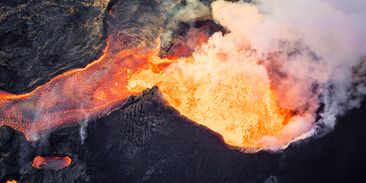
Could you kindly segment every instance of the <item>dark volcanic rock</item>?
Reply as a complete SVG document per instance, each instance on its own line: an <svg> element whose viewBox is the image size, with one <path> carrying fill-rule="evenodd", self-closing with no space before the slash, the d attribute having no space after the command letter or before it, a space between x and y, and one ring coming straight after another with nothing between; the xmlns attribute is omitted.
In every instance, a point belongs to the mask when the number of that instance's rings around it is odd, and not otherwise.
<svg viewBox="0 0 366 183"><path fill-rule="evenodd" d="M155 47L162 28L163 11L160 10L160 4L159 0L137 0L129 1L121 0L115 2L111 8L110 12L107 18L107 24L108 34L111 40L110 44L110 48L112 52L118 52L125 49L130 48L135 48L137 47L142 48L151 47Z"/></svg>
<svg viewBox="0 0 366 183"><path fill-rule="evenodd" d="M366 136L363 132L366 126L361 117L366 108L351 113L349 118L344 118L333 132L322 138L302 141L292 145L284 151L276 154L265 152L250 154L245 153L224 144L221 137L208 129L194 123L177 113L173 108L169 107L161 100L158 90L154 88L137 97L132 97L117 110L107 116L90 121L84 128L86 135L85 139L81 138L80 133L83 125L77 124L59 129L33 143L26 142L22 135L6 127L1 128L0 145L0 179L16 178L21 182L162 182L247 182L251 183L262 182L352 182L364 180L365 171L364 166L366 162L365 152ZM32 157L39 155L68 155L73 157L73 163L67 168L59 171L51 170L36 170L31 167Z"/></svg>
<svg viewBox="0 0 366 183"><path fill-rule="evenodd" d="M12 92L27 92L42 84L57 75L72 68L78 67L82 67L97 57L105 44L104 18L107 10L108 1L104 0L87 0L83 1L65 0L61 1L19 0L15 1L0 1L0 84L0 88Z"/></svg>
<svg viewBox="0 0 366 183"><path fill-rule="evenodd" d="M33 150L30 145L25 139L23 135L19 132L17 132L9 127L0 127L0 183L6 179L12 179L10 178L16 179L20 178L20 173L24 171L29 171L31 164L28 160L34 156L32 154Z"/></svg>

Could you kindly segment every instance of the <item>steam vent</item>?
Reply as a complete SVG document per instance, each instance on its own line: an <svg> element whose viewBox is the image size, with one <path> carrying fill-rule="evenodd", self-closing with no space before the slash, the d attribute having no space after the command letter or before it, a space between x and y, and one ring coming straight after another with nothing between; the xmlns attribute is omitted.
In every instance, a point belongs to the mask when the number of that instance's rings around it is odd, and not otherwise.
<svg viewBox="0 0 366 183"><path fill-rule="evenodd" d="M339 183L366 182L366 65L366 0L243 0L239 1L207 0L0 0L0 183L166 183Z"/></svg>

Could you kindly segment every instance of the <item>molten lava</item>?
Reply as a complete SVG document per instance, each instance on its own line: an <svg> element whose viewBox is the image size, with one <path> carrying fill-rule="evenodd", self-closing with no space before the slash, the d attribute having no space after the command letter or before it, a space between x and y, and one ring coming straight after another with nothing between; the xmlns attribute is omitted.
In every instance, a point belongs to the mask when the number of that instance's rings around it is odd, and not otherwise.
<svg viewBox="0 0 366 183"><path fill-rule="evenodd" d="M148 56L152 53L136 49L124 50L116 54L111 54L107 46L102 56L97 60L93 62L83 69L77 69L67 72L56 77L49 82L29 93L20 95L15 95L4 92L0 94L0 126L7 125L24 133L27 139L31 140L37 137L36 135L44 130L52 128L72 122L82 121L102 115L119 105L130 95L136 94L126 89L127 79L128 72L135 72L139 69L143 69L148 63Z"/></svg>
<svg viewBox="0 0 366 183"><path fill-rule="evenodd" d="M49 82L29 93L20 95L0 93L0 125L8 125L24 133L27 139L31 140L35 138L37 134L48 129L74 122L83 121L104 115L122 104L128 96L137 94L153 86L158 86L167 102L182 114L196 122L205 126L222 135L225 142L231 145L247 148L261 148L265 146L260 142L263 137L276 137L281 135L282 131L292 115L290 111L277 106L276 94L272 89L269 77L264 66L259 64L259 60L250 48L243 46L243 50L237 50L239 54L226 54L233 48L229 47L225 50L217 49L209 41L226 41L221 34L216 34L206 43L208 36L199 33L190 35L197 41L186 41L202 46L196 48L194 53L187 57L179 57L188 55L185 51L193 51L183 44L172 50L173 55L162 59L158 55L158 49L127 49L116 53L107 46L100 58L82 69L76 69L57 76ZM61 164L63 168L71 163L71 158L50 158L36 157L33 163L33 167L40 168L49 164ZM291 141L292 136L287 139L282 139L281 144Z"/></svg>
<svg viewBox="0 0 366 183"><path fill-rule="evenodd" d="M38 169L46 169L59 170L63 169L67 167L72 163L72 159L68 156L59 157L59 156L46 157L40 156L36 156L33 161L32 163L32 167Z"/></svg>
<svg viewBox="0 0 366 183"><path fill-rule="evenodd" d="M7 179L6 183L18 183L16 180L12 179L8 180Z"/></svg>
<svg viewBox="0 0 366 183"><path fill-rule="evenodd" d="M258 59L254 56L248 56L240 59L234 58L237 55L227 55L221 50L210 49L207 43L206 47L199 48L192 57L179 59L174 63L170 64L167 68L158 72L151 70L141 70L134 74L130 74L128 88L134 92L142 92L145 88L149 88L153 86L158 86L167 102L181 113L196 122L205 126L222 135L226 143L239 147L252 148L260 148L264 145L260 143L261 138L268 136L280 136L284 127L291 116L291 112L279 107L276 102L277 100L274 91L272 91L266 70L262 65L258 64ZM253 50L247 50L248 53Z"/></svg>

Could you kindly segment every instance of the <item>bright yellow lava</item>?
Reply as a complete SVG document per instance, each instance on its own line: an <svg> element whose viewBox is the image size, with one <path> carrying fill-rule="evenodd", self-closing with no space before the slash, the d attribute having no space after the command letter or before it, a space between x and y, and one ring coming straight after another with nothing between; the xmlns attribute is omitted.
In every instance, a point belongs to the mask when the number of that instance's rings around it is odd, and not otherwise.
<svg viewBox="0 0 366 183"><path fill-rule="evenodd" d="M154 86L158 86L164 97L170 105L176 109L183 115L198 123L203 125L222 135L225 142L231 145L246 148L260 148L264 145L260 143L260 139L265 136L279 136L290 115L289 111L280 108L276 103L276 97L271 89L269 80L266 71L263 66L257 64L255 58L248 57L244 60L235 58L230 58L226 55L205 53L206 54L196 54L192 57L179 59L166 68L160 71L149 69L142 70L129 76L128 89L134 92L140 92L147 88ZM159 58L152 57L150 62L154 63L159 62ZM160 62L167 62L167 60L161 60Z"/></svg>
<svg viewBox="0 0 366 183"><path fill-rule="evenodd" d="M7 179L6 183L17 183L17 181L12 179L8 180Z"/></svg>

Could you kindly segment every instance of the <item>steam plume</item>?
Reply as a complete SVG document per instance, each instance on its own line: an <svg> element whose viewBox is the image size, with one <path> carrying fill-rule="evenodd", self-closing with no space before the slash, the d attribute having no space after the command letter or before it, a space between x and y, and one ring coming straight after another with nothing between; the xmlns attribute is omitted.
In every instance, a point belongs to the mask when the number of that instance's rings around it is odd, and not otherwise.
<svg viewBox="0 0 366 183"><path fill-rule="evenodd" d="M337 116L344 114L346 111L360 106L362 99L366 92L365 81L365 65L362 60L366 52L366 14L363 10L366 6L366 2L359 0L346 1L328 0L257 0L250 4L242 2L235 3L222 1L212 2L212 12L214 20L228 29L231 32L216 41L212 37L209 43L228 54L241 54L243 49L252 49L266 68L278 97L278 103L283 107L295 111L295 115L284 129L281 137L263 137L263 142L273 149L277 149L284 139L294 138L302 134L310 135L319 124L326 127L322 129L330 129L334 127ZM320 115L320 119L315 123L316 112L320 105L324 103L324 109ZM234 47L228 51L228 44Z"/></svg>

